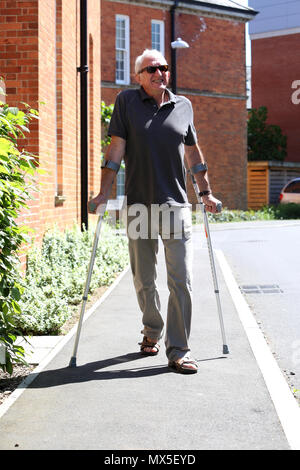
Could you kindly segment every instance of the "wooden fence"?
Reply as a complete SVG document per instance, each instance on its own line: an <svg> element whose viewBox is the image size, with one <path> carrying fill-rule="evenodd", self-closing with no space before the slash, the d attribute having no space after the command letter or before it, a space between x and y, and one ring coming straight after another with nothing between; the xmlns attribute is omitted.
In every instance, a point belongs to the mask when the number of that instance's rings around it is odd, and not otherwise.
<svg viewBox="0 0 300 470"><path fill-rule="evenodd" d="M296 177L300 177L300 163L296 162L259 161L255 161L251 162L248 162L248 209L258 209L266 205L273 204L277 204L279 201L279 195L282 188L287 182Z"/></svg>

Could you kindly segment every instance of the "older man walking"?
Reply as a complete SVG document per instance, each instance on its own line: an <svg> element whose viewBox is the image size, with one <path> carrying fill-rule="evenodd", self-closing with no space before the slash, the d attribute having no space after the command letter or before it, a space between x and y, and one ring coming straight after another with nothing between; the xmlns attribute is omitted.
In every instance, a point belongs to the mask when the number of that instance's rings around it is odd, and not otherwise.
<svg viewBox="0 0 300 470"><path fill-rule="evenodd" d="M134 283L140 308L142 312L143 334L140 350L143 355L156 355L159 351L159 343L165 329L165 344L169 367L181 373L197 373L198 364L191 354L189 343L192 311L191 248L191 213L186 190L186 172L184 164L184 157L190 170L194 175L207 210L215 213L219 201L212 195L208 178L207 167L197 141L197 135L194 127L192 105L187 98L173 94L167 87L170 79L170 72L165 58L157 50L146 50L136 59L135 70L140 89L128 89L118 94L109 128L109 134L112 138L106 154L101 176L100 193L89 202L89 212L94 212L97 206L106 202L108 198L112 182L123 158L126 166L125 193L127 197L128 213L127 231L129 243L130 260ZM156 259L159 235L164 245L169 295L166 329L160 310L159 294L156 285ZM139 223L144 229L139 233L135 230L137 217Z"/></svg>

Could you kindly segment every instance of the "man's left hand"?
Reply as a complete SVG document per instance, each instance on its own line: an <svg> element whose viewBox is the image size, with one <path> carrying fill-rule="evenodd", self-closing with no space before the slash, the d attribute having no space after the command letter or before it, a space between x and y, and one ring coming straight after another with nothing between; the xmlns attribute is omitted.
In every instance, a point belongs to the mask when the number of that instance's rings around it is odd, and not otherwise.
<svg viewBox="0 0 300 470"><path fill-rule="evenodd" d="M221 201L220 201L217 199L211 194L202 197L203 202L207 211L213 213L218 213L217 206L219 203L222 207Z"/></svg>

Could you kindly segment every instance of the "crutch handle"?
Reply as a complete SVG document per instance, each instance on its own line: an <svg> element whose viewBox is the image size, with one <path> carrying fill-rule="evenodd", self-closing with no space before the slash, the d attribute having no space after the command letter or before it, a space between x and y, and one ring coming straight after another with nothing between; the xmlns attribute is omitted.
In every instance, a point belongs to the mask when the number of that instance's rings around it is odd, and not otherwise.
<svg viewBox="0 0 300 470"><path fill-rule="evenodd" d="M220 200L216 205L216 212L219 213L222 211L222 203ZM204 208L205 210L205 204L202 202Z"/></svg>
<svg viewBox="0 0 300 470"><path fill-rule="evenodd" d="M103 215L104 215L106 209L107 203L107 202L102 203L97 206L94 202L89 202L88 205L88 207L92 214Z"/></svg>
<svg viewBox="0 0 300 470"><path fill-rule="evenodd" d="M216 209L217 209L217 213L220 213L222 210L222 203L221 200L218 204L217 202Z"/></svg>
<svg viewBox="0 0 300 470"><path fill-rule="evenodd" d="M103 216L105 212L107 207L107 203L103 203L98 206L97 205L96 212L94 212L98 215L99 215Z"/></svg>

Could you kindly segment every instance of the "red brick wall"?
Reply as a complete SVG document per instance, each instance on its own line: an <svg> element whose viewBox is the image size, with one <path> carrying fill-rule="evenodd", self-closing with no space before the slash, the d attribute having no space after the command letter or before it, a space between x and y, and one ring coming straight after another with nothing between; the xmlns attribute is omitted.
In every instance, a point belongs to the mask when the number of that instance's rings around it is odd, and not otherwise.
<svg viewBox="0 0 300 470"><path fill-rule="evenodd" d="M9 105L14 106L22 107L21 102L27 103L37 110L39 96L38 87L38 0L26 1L0 0L0 75L4 78L7 96L6 101ZM26 223L33 227L40 227L39 209L40 199L40 194L36 192L34 200L29 201L29 211L26 211L23 218L21 218L20 223ZM30 139L20 140L20 149L25 148L36 155L39 155L39 121L33 121L30 126ZM24 261L24 255L20 258Z"/></svg>
<svg viewBox="0 0 300 470"><path fill-rule="evenodd" d="M0 7L0 74L5 79L5 83L7 96L6 100L11 106L19 105L21 101L34 105L36 105L38 98L38 77L37 73L38 57L38 38L37 34L38 20L38 0L24 2L9 0L0 0ZM29 150L36 153L38 149L37 125L32 125L32 137Z"/></svg>
<svg viewBox="0 0 300 470"><path fill-rule="evenodd" d="M232 208L247 208L246 184L247 172L246 149L246 104L244 99L229 99L230 95L245 96L245 61L244 38L244 23L239 23L231 20L183 14L177 14L177 20L176 37L186 38L190 48L177 51L177 87L183 89L185 94L193 104L195 125L198 135L199 142L209 166L209 174L211 185L216 196L220 198L225 206ZM196 96L188 93L189 89L219 94L219 96ZM193 191L189 190L190 199L196 201Z"/></svg>
<svg viewBox="0 0 300 470"><path fill-rule="evenodd" d="M101 24L102 36L101 51L102 56L101 65L101 77L102 81L106 81L115 82L115 14L126 15L130 17L130 74L131 82L135 83L134 74L134 65L136 57L141 54L144 49L151 48L151 19L165 20L166 31L165 32L166 37L170 37L169 26L169 13L159 9L145 7L101 0ZM166 56L169 61L170 55L167 50Z"/></svg>
<svg viewBox="0 0 300 470"><path fill-rule="evenodd" d="M56 32L55 23L55 3L50 0L46 0L42 2L39 2L37 35L38 39L38 97L39 101L44 102L39 107L40 118L39 122L38 147L38 153L41 166L47 173L39 178L41 185L38 206L37 205L38 228L42 227L46 230L51 224L51 217L54 204L54 197L56 189L56 128L55 124L56 118L56 51L55 36ZM41 236L44 230L39 230Z"/></svg>
<svg viewBox="0 0 300 470"><path fill-rule="evenodd" d="M288 153L286 161L300 162L299 118L300 108L300 104L294 104L292 101L292 94L296 91L292 87L293 82L300 79L300 50L299 46L300 34L289 35L258 39L252 40L251 46L252 52L252 106L256 108L263 106L268 107L268 122L280 126L284 134L287 135L287 147Z"/></svg>
<svg viewBox="0 0 300 470"><path fill-rule="evenodd" d="M22 100L39 110L40 119L30 125L30 135L26 142L21 142L30 151L34 152L38 157L41 167L46 170L46 174L39 177L40 191L30 206L30 213L23 214L25 219L36 231L37 238L41 238L44 231L55 223L62 228L80 221L80 79L77 68L80 64L80 31L79 27L80 13L79 0L66 1L62 0L25 1L21 0L0 0L0 74L5 81L7 95L6 100L10 105L21 106ZM89 79L89 193L94 189L94 185L99 186L101 126L100 117L101 90L100 83L100 2L96 0L89 0L88 5ZM65 202L58 204L54 203L56 194L66 197Z"/></svg>
<svg viewBox="0 0 300 470"><path fill-rule="evenodd" d="M209 166L210 181L216 196L221 198L225 206L232 208L247 208L246 138L246 127L245 72L244 23L236 20L205 16L200 14L190 14L176 12L176 37L181 37L189 43L191 48L177 51L177 91L188 97L193 102L195 125L197 129L200 143ZM135 84L134 75L134 59L146 48L151 48L151 19L165 20L165 58L170 62L171 23L170 11L102 0L101 8L102 20L102 70L101 77L104 84L102 88L102 99L108 104L114 102L116 95L123 87L115 88L109 86L115 82L115 14L122 14L130 16L130 57L131 85ZM189 187L190 201L195 201L193 190Z"/></svg>
<svg viewBox="0 0 300 470"><path fill-rule="evenodd" d="M247 196L245 192L247 188L247 174L246 145L247 139L245 122L247 118L245 104L244 100L230 100L226 98L196 97L187 95L193 103L196 129L198 134L198 140L209 167L209 175L211 186L215 195L223 201L223 205L229 208L247 208ZM191 200L196 201L192 190L190 192Z"/></svg>
<svg viewBox="0 0 300 470"><path fill-rule="evenodd" d="M203 90L207 90L218 93L245 94L244 61L245 61L244 44L244 23L240 23L229 20L177 13L176 18L176 37L182 37L189 43L190 47L186 49L177 50L177 86L179 87Z"/></svg>

